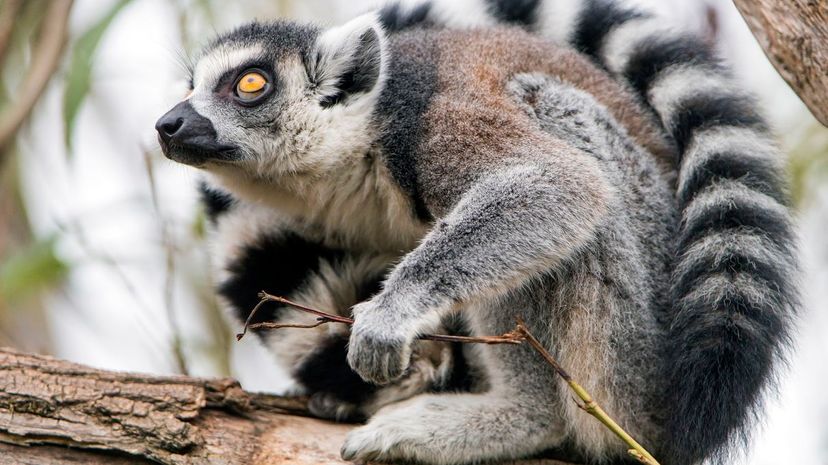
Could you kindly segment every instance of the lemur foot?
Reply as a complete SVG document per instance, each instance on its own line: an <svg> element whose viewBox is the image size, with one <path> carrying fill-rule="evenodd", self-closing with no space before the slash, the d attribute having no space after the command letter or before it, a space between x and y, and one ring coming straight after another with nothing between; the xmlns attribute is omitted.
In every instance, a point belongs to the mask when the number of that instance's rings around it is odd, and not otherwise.
<svg viewBox="0 0 828 465"><path fill-rule="evenodd" d="M530 412L520 403L516 403L504 397L476 394L456 394L430 395L420 396L383 408L365 425L349 433L341 449L342 459L357 461L378 461L410 460L438 465L474 462L492 459L514 458L542 450L560 442L563 436L563 428L557 427L548 414L540 409Z"/></svg>
<svg viewBox="0 0 828 465"><path fill-rule="evenodd" d="M432 435L438 432L433 429L439 425L434 425L431 419L426 419L426 411L430 408L427 402L417 401L404 406L391 406L381 411L367 424L349 433L341 449L341 455L344 460L362 461L406 459L416 458L421 460L438 455L441 451L433 449Z"/></svg>

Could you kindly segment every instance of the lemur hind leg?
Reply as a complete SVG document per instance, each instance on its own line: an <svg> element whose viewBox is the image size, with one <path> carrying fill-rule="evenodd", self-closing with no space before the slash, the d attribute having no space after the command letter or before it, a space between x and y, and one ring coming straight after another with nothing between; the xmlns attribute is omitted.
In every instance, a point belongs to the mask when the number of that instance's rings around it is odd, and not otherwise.
<svg viewBox="0 0 828 465"><path fill-rule="evenodd" d="M343 458L351 460L408 460L435 465L466 464L529 457L550 449L570 449L577 455L560 457L568 461L585 456L602 463L625 463L623 444L593 418L579 409L569 388L543 358L527 345L479 346L480 356L491 387L484 393L426 394L380 409L366 425L355 430L347 437L342 449ZM630 415L624 398L613 389L613 370L620 363L612 354L607 334L619 320L616 313L624 306L602 280L593 278L597 270L590 264L574 266L560 275L577 283L555 287L556 277L547 276L493 301L464 309L475 334L502 334L514 328L517 316L522 318L531 331L629 432L649 445L650 435ZM618 383L626 394L637 395L622 383ZM596 301L586 301L599 293L607 296Z"/></svg>
<svg viewBox="0 0 828 465"><path fill-rule="evenodd" d="M559 446L567 435L558 393L559 383L550 367L527 346L482 346L480 355L487 363L492 385L486 393L426 394L381 409L368 424L349 434L342 448L342 457L348 460L412 460L436 465L470 463L495 459L508 459L530 455L546 449ZM502 308L492 309L502 313L507 305L520 304L516 301L504 301ZM504 325L486 331L506 331L508 325Z"/></svg>

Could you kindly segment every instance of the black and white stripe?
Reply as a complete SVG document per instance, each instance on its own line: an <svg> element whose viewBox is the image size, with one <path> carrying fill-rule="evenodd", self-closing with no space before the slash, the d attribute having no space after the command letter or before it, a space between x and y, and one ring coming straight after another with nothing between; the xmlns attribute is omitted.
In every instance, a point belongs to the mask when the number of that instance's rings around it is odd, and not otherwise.
<svg viewBox="0 0 828 465"><path fill-rule="evenodd" d="M378 15L381 23L386 32L391 33L418 26L424 26L428 24L427 18L431 9L431 2L424 2L407 9L400 3L389 3L379 10Z"/></svg>
<svg viewBox="0 0 828 465"><path fill-rule="evenodd" d="M507 2L496 0L488 0L489 12L499 21L518 25L531 26L537 22L538 6L542 0L515 0Z"/></svg>
<svg viewBox="0 0 828 465"><path fill-rule="evenodd" d="M668 311L664 369L670 387L663 401L666 433L659 454L664 464L687 465L708 457L722 457L727 445L743 437L744 428L755 410L790 331L797 300L795 281L795 243L781 167L782 156L776 149L752 96L739 85L703 39L671 28L662 18L626 7L614 0L561 1L480 0L482 8L498 22L522 25L557 42L569 43L634 90L658 117L679 148L677 198L681 219L673 283L673 308ZM473 13L461 24L454 18L439 18L438 0L434 0L426 19L435 26L487 26L492 20L477 20Z"/></svg>
<svg viewBox="0 0 828 465"><path fill-rule="evenodd" d="M681 220L667 332L664 369L669 388L662 407L666 413L666 433L661 455L666 464L691 464L709 456L722 458L727 445L744 437L745 426L755 410L789 333L796 303L795 283L795 245L780 164L782 156L770 141L767 125L759 114L752 96L742 89L702 39L665 29L661 19L645 15L612 13L618 24L605 28L604 36L591 39L600 46L583 49L620 79L627 82L655 112L679 148L677 197ZM582 14L601 14L587 8ZM579 25L593 22L583 18Z"/></svg>
<svg viewBox="0 0 828 465"><path fill-rule="evenodd" d="M259 300L258 293L262 291L281 296L290 296L304 285L308 279L316 273L323 262L334 263L342 259L344 255L343 251L328 248L320 244L309 241L292 232L278 232L272 235L263 236L253 243L245 244L237 253L235 259L225 265L228 277L219 285L218 292L232 308L239 321L244 323ZM274 322L280 320L280 314L286 310L286 306L269 302L255 315L251 323Z"/></svg>
<svg viewBox="0 0 828 465"><path fill-rule="evenodd" d="M666 419L666 433L660 453L664 462L676 465L691 464L708 457L721 457L728 444L743 437L744 425L751 418L787 338L796 304L795 283L795 243L780 164L782 157L769 138L767 125L759 114L752 96L741 88L703 39L666 28L662 19L618 6L609 0L592 0L585 2L569 41L635 90L654 111L679 148L677 197L681 220L672 290L673 308L667 313L664 368L669 387L662 406Z"/></svg>
<svg viewBox="0 0 828 465"><path fill-rule="evenodd" d="M344 251L329 248L288 231L278 231L259 237L256 241L246 244L237 251L237 256L226 265L226 279L220 284L218 292L232 309L239 322L246 321L258 301L257 294L262 290L277 295L301 300L304 289L317 279L323 268L337 268L346 261ZM376 387L362 380L348 365L346 359L347 333L307 332L300 335L305 344L294 343L290 354L277 352L295 379L308 393L315 394L325 393L332 394L341 402L357 404L365 401L375 393ZM297 312L283 305L271 302L263 305L250 323L269 322L296 323ZM363 301L378 290L380 280L378 275L374 280L367 280L364 286L356 291L356 298ZM259 336L272 347L277 341L292 337L288 334L260 333ZM284 341L289 347L291 341ZM347 311L348 307L337 310Z"/></svg>
<svg viewBox="0 0 828 465"><path fill-rule="evenodd" d="M219 217L230 210L235 202L233 198L230 194L210 185L204 181L198 183L198 189L200 196L201 205L207 218L214 224L218 221Z"/></svg>

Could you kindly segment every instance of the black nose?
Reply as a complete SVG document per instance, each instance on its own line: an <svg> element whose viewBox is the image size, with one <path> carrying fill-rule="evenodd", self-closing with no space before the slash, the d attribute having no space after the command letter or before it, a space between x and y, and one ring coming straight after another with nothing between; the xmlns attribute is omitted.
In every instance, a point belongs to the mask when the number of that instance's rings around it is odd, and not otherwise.
<svg viewBox="0 0 828 465"><path fill-rule="evenodd" d="M159 135L163 141L168 143L173 136L184 126L184 120L182 117L169 113L160 118L157 122L155 127Z"/></svg>
<svg viewBox="0 0 828 465"><path fill-rule="evenodd" d="M198 113L189 101L183 101L175 106L157 121L155 127L158 133L161 147L165 155L169 158L186 164L200 165L209 160L221 160L228 161L234 159L237 147L226 143L220 143L215 129L211 121Z"/></svg>
<svg viewBox="0 0 828 465"><path fill-rule="evenodd" d="M178 104L160 118L156 123L155 127L163 143L186 143L190 140L215 135L214 129L209 120L197 113L189 101L183 101Z"/></svg>

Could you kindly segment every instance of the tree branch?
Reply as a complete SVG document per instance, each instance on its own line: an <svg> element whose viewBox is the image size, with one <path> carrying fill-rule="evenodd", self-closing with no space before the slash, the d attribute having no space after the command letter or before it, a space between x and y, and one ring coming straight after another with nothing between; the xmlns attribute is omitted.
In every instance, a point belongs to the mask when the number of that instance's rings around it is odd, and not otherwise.
<svg viewBox="0 0 828 465"><path fill-rule="evenodd" d="M300 397L285 397L245 392L236 381L228 379L204 379L180 376L155 376L99 370L49 357L20 353L10 349L0 349L0 464L19 465L133 464L202 465L212 464L241 465L346 465L339 457L339 449L351 426L310 418L305 399ZM513 465L567 465L550 459L509 462Z"/></svg>
<svg viewBox="0 0 828 465"><path fill-rule="evenodd" d="M583 387L568 374L534 336L519 318L518 322L517 331L524 336L526 341L553 367L557 374L567 382L570 387L583 402L580 408L600 421L629 447L628 453L644 465L659 465L658 461L642 446L634 439L609 416Z"/></svg>
<svg viewBox="0 0 828 465"><path fill-rule="evenodd" d="M49 6L42 24L37 44L33 53L33 61L20 87L15 94L17 98L14 102L0 117L0 156L5 153L7 147L29 114L43 92L49 80L58 66L66 40L69 14L73 0L53 0L48 3Z"/></svg>
<svg viewBox="0 0 828 465"><path fill-rule="evenodd" d="M352 325L354 321L350 318L328 313L302 305L284 298L261 291L259 295L260 301L252 310L246 321L242 332L236 335L237 340L241 340L248 330L263 329L298 328L312 328L329 323L338 323ZM266 322L250 324L254 317L262 306L269 302L281 303L317 316L317 323L305 325L299 324L285 324ZM418 339L442 342L476 343L489 344L520 344L523 340L522 336L513 331L502 335L474 337L450 335L421 335Z"/></svg>
<svg viewBox="0 0 828 465"><path fill-rule="evenodd" d="M812 113L824 126L828 127L828 73L825 68L828 61L828 2L821 0L734 0L735 5L745 20L770 61L779 73L802 100Z"/></svg>
<svg viewBox="0 0 828 465"><path fill-rule="evenodd" d="M4 63L11 39L17 14L20 10L22 6L22 0L5 0L0 8L0 67Z"/></svg>

